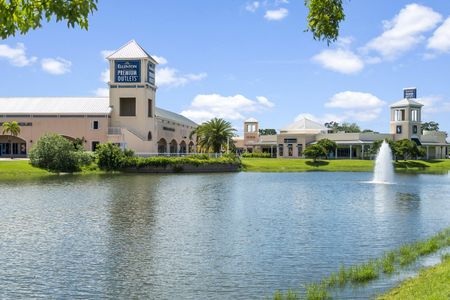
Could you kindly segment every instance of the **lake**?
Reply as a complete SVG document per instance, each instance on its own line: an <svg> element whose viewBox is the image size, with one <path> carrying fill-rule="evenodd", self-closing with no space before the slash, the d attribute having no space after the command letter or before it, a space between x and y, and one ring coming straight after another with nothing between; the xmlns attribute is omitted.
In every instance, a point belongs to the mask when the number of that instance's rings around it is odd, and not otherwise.
<svg viewBox="0 0 450 300"><path fill-rule="evenodd" d="M297 288L338 270L340 264L350 265L366 261L403 244L428 237L450 225L450 175L418 175L396 174L396 185L373 185L364 182L371 180L372 173L243 173L226 174L71 176L23 182L0 182L0 298L136 298L159 299L260 299L272 295L275 289ZM390 286L368 286L363 290L363 295L372 295Z"/></svg>

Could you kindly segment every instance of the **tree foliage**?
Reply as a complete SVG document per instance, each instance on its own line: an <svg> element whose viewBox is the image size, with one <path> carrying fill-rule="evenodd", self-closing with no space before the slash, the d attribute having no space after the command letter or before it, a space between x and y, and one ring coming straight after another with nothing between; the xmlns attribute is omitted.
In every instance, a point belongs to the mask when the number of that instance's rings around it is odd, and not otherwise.
<svg viewBox="0 0 450 300"><path fill-rule="evenodd" d="M324 126L332 130L333 133L341 132L352 133L357 133L361 132L361 130L359 126L355 123L349 123L345 122L341 124L337 122L333 121L332 121L324 124Z"/></svg>
<svg viewBox="0 0 450 300"><path fill-rule="evenodd" d="M97 156L97 163L100 169L104 170L109 171L119 170L122 166L126 157L129 156L133 156L134 153L130 152L125 152L118 146L112 143L104 143L106 144L101 144L97 146L96 152Z"/></svg>
<svg viewBox="0 0 450 300"><path fill-rule="evenodd" d="M306 31L310 31L312 33L315 40L326 41L328 45L332 42L336 41L339 35L339 31L340 23L345 19L345 15L342 0L305 0L305 4L309 11L307 18L307 27Z"/></svg>
<svg viewBox="0 0 450 300"><path fill-rule="evenodd" d="M226 148L228 143L232 144L232 137L235 136L235 129L232 128L231 123L219 118L215 118L203 123L196 128L191 134L191 136L195 134L197 137L197 144L203 151L217 153L221 152L222 148Z"/></svg>
<svg viewBox="0 0 450 300"><path fill-rule="evenodd" d="M335 142L325 138L318 141L317 144L318 145L324 148L326 152L326 157L328 160L328 156L330 153L334 153L337 148L337 144Z"/></svg>
<svg viewBox="0 0 450 300"><path fill-rule="evenodd" d="M80 171L81 167L85 165L89 165L93 160L93 156L85 151L76 149L71 141L57 134L46 134L41 137L30 151L30 161L33 166L48 170L54 172L68 172L70 173Z"/></svg>
<svg viewBox="0 0 450 300"><path fill-rule="evenodd" d="M11 121L13 122L4 122L2 126L2 134L10 135L13 136L17 137L20 134L21 130L20 126L19 125L16 121Z"/></svg>
<svg viewBox="0 0 450 300"><path fill-rule="evenodd" d="M0 0L0 35L3 40L11 36L15 36L16 33L25 34L30 30L42 27L43 20L48 22L53 18L58 22L65 20L67 21L67 26L72 28L77 25L83 29L88 29L88 15L97 10L97 4L98 0L73 0L69 1L65 0Z"/></svg>
<svg viewBox="0 0 450 300"><path fill-rule="evenodd" d="M421 127L422 131L439 131L439 123L432 121L428 122L426 122L422 123Z"/></svg>
<svg viewBox="0 0 450 300"><path fill-rule="evenodd" d="M275 129L259 129L259 134L262 135L275 135L277 134Z"/></svg>
<svg viewBox="0 0 450 300"><path fill-rule="evenodd" d="M312 158L315 163L319 157L325 157L327 153L324 147L318 144L314 144L307 147L303 152L304 155L308 158Z"/></svg>

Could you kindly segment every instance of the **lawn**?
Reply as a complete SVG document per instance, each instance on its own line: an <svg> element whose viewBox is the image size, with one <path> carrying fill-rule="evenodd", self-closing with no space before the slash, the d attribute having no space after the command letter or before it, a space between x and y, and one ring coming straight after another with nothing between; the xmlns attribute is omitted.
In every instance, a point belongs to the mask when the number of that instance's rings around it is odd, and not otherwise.
<svg viewBox="0 0 450 300"><path fill-rule="evenodd" d="M418 276L405 281L398 286L387 293L379 297L378 300L410 299L450 299L450 257L446 257L441 264L421 271Z"/></svg>
<svg viewBox="0 0 450 300"><path fill-rule="evenodd" d="M255 172L305 172L309 171L350 172L371 172L374 168L374 161L368 160L321 160L314 163L312 160L306 159L263 158L242 158L243 168L244 171ZM418 161L413 161L400 161L395 163L396 171L408 171L426 173L439 173L448 172L450 169L450 160Z"/></svg>
<svg viewBox="0 0 450 300"><path fill-rule="evenodd" d="M54 175L54 174L42 169L36 168L30 165L28 160L6 160L4 161L0 161L0 180L9 179L37 178L40 177L50 176Z"/></svg>

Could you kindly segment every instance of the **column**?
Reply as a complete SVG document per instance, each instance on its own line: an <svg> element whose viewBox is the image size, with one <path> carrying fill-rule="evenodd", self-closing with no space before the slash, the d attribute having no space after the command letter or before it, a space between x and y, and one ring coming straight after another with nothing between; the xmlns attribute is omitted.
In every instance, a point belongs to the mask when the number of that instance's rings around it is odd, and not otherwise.
<svg viewBox="0 0 450 300"><path fill-rule="evenodd" d="M336 147L335 152L335 159L339 158L338 157L338 147Z"/></svg>
<svg viewBox="0 0 450 300"><path fill-rule="evenodd" d="M429 146L426 147L426 151L427 155L426 153L427 157L426 155L428 161L429 159Z"/></svg>
<svg viewBox="0 0 450 300"><path fill-rule="evenodd" d="M350 145L350 159L354 158L353 157L352 152L352 145Z"/></svg>
<svg viewBox="0 0 450 300"><path fill-rule="evenodd" d="M362 146L362 159L364 159L364 143Z"/></svg>

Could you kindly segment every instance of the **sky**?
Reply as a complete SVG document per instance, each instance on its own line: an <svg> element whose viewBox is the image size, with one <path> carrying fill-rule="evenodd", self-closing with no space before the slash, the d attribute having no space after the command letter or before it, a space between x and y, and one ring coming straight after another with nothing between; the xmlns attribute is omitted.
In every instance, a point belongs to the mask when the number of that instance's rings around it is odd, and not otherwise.
<svg viewBox="0 0 450 300"><path fill-rule="evenodd" d="M125 2L99 0L98 10L90 18L89 30L70 29L63 23L51 22L36 30L0 41L0 64L1 72L0 97L25 96L82 96L107 95L107 81L108 64L104 57L134 38L144 49L158 60L156 106L185 115L198 123L218 116L229 121L241 132L244 119L252 117L260 121L260 127L280 129L305 116L321 123L333 121L358 123L362 129L370 129L381 132L389 132L389 105L403 98L403 87L417 87L418 100L425 104L423 111L423 121L437 121L442 129L450 132L450 1L439 0L415 2L399 0L353 1L344 0L346 19L341 25L339 40L329 46L324 42L313 40L311 33L305 32L307 11L302 0L264 0L260 1L228 0L217 1L205 0L139 0Z"/></svg>

